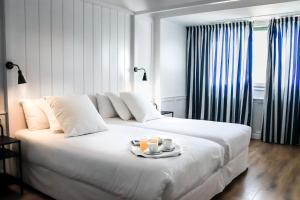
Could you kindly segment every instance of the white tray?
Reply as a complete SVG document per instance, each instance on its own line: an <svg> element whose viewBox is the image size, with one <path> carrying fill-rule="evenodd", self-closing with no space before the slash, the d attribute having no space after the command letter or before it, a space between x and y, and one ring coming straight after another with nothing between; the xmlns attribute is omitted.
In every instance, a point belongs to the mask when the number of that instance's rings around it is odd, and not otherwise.
<svg viewBox="0 0 300 200"><path fill-rule="evenodd" d="M140 157L149 158L162 158L173 157L180 156L181 154L181 150L179 145L175 144L174 145L174 149L175 150L166 152L162 151L162 146L158 147L160 148L159 152L154 154L150 154L148 153L148 149L144 152L141 151L139 147L140 146L132 146L131 144L131 152L135 155Z"/></svg>

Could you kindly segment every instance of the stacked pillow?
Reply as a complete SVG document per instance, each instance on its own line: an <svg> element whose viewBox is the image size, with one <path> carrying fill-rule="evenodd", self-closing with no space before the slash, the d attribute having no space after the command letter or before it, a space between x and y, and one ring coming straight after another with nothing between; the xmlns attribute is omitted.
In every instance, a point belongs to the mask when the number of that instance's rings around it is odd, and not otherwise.
<svg viewBox="0 0 300 200"><path fill-rule="evenodd" d="M100 115L104 118L110 118L117 117L118 115L109 98L109 97L103 94L98 94L96 95L98 108Z"/></svg>
<svg viewBox="0 0 300 200"><path fill-rule="evenodd" d="M91 133L104 131L107 130L107 126L98 112L95 106L86 94L81 96L71 97L45 97L44 99L30 100L26 100L21 102L24 112L27 125L29 130L38 130L50 128L54 132L64 132L65 137L69 137L82 135Z"/></svg>
<svg viewBox="0 0 300 200"><path fill-rule="evenodd" d="M86 94L81 96L71 97L46 97L46 100L52 109L65 134L66 138L67 137L77 136L92 133L99 132L107 130L107 126L100 115L95 108L91 101Z"/></svg>
<svg viewBox="0 0 300 200"><path fill-rule="evenodd" d="M109 92L108 93L104 93L107 95L115 109L121 119L125 120L129 120L133 118L133 117L130 111L127 106L121 98L113 93Z"/></svg>
<svg viewBox="0 0 300 200"><path fill-rule="evenodd" d="M42 109L44 108L46 103L44 100L45 99L36 99L34 100L22 100L21 103L22 106L24 111L25 118L28 128L28 129L33 131L35 130L48 129L50 126L48 119L46 115L46 111Z"/></svg>
<svg viewBox="0 0 300 200"><path fill-rule="evenodd" d="M49 129L55 132L64 132L66 137L78 136L90 133L99 132L107 130L107 126L102 118L110 118L119 116L122 120L130 120L134 118L139 122L143 122L156 119L162 118L162 116L149 101L141 95L131 92L122 92L119 97L115 94L109 92L104 94L98 94L92 97L85 95L70 97L55 97L49 96L44 98L32 100L27 100L21 101L23 108L27 125L29 130L34 130ZM99 114L97 111L97 106L99 110Z"/></svg>
<svg viewBox="0 0 300 200"><path fill-rule="evenodd" d="M145 98L141 95L136 93L130 92L122 92L120 95L122 99L128 107L131 112L135 118L138 122L143 122L156 119L162 118L162 116L159 111L155 109L154 105L152 104Z"/></svg>

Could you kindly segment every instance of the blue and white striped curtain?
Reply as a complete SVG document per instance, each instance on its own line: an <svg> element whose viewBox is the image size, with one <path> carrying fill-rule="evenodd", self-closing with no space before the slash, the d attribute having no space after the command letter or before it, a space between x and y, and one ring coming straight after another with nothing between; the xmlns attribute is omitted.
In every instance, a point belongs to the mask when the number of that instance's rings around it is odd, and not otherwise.
<svg viewBox="0 0 300 200"><path fill-rule="evenodd" d="M263 131L262 138L265 142L285 144L300 144L300 32L299 17L286 17L288 18L276 19L272 19L269 28L268 64L267 67L267 79L265 101Z"/></svg>
<svg viewBox="0 0 300 200"><path fill-rule="evenodd" d="M236 23L196 26L187 28L187 117L189 118L228 122L246 124L250 124L251 118L252 96L252 22L236 22Z"/></svg>

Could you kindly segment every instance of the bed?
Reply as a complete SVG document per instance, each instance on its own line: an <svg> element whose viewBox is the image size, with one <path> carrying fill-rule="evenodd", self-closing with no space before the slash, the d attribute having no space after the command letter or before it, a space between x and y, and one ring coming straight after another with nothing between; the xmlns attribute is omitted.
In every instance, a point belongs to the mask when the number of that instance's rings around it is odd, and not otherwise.
<svg viewBox="0 0 300 200"><path fill-rule="evenodd" d="M199 120L186 119L169 117L162 117L164 118L152 120L142 123L132 120L126 121L119 118L105 118L106 123L111 124L116 124L125 126L140 127L148 129L155 130L164 131L181 135L185 135L200 138L206 139L217 143L223 147L225 152L224 157L225 166L224 169L224 177L226 184L230 183L234 178L247 169L248 165L247 163L248 155L248 147L250 142L251 134L251 128L248 126L239 124L218 122Z"/></svg>
<svg viewBox="0 0 300 200"><path fill-rule="evenodd" d="M224 149L218 144L205 139L191 137L154 130L116 125L109 125L108 131L91 134L78 137L64 138L64 134L55 134L47 130L34 131L22 130L16 132L16 137L22 141L24 165L24 178L27 183L44 193L56 199L144 199L209 199L224 189L226 185L223 177L224 157ZM182 156L163 159L148 159L137 157L130 153L129 140L136 138L154 136L152 135L171 138L182 147Z"/></svg>

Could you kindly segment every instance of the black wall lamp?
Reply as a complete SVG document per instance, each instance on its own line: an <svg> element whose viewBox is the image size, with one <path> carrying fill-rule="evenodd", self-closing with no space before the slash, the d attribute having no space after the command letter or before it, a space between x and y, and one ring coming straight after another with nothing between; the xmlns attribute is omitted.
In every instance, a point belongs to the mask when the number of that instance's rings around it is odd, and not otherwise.
<svg viewBox="0 0 300 200"><path fill-rule="evenodd" d="M140 68L134 67L134 72L138 72L139 70L143 70L144 72L143 76L142 81L147 81L147 76L145 68Z"/></svg>
<svg viewBox="0 0 300 200"><path fill-rule="evenodd" d="M15 63L9 61L9 62L6 63L6 68L10 70L14 68L15 67L19 68L18 69L18 84L22 84L26 83L26 81L19 66L17 64L13 64Z"/></svg>

